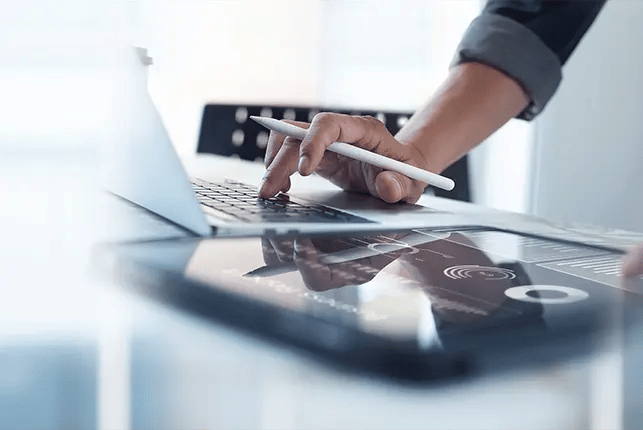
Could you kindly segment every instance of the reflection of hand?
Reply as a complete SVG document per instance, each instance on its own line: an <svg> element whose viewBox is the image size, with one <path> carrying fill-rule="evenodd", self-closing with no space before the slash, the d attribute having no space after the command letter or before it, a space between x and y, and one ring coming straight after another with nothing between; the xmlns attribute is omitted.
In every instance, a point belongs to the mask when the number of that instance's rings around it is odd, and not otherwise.
<svg viewBox="0 0 643 430"><path fill-rule="evenodd" d="M325 264L322 260L323 254L315 245L311 239L297 239L294 244L295 254L295 262L305 284L310 289L316 291L324 291L339 288L348 285L362 284L372 279L374 275L362 270L358 270L360 265L358 261L352 262L345 262L333 264ZM364 267L369 267L369 262L363 262ZM334 244L337 245L337 241L326 241Z"/></svg>
<svg viewBox="0 0 643 430"><path fill-rule="evenodd" d="M261 237L262 252L264 261L267 266L273 266L285 263L292 263L293 261L294 243L292 239L280 239L276 238L272 239Z"/></svg>
<svg viewBox="0 0 643 430"><path fill-rule="evenodd" d="M329 263L329 257L342 255L342 251L355 249L355 246L338 239L319 238L275 239L262 238L262 249L266 265L276 265L286 263L293 263L299 271L307 288L316 291L324 291L350 285L358 285L369 281L384 267L404 253L404 249L383 253L368 253L363 257L357 255L349 260L337 259L340 261Z"/></svg>
<svg viewBox="0 0 643 430"><path fill-rule="evenodd" d="M515 274L498 267L464 235L452 234L449 240L440 240L417 246L421 250L426 251L426 256L419 261L411 258L402 258L405 269L411 272L411 278L420 282L425 292L431 301L435 312L444 320L456 323L463 323L484 318L502 306L507 301L504 291L512 286L511 279Z"/></svg>
<svg viewBox="0 0 643 430"><path fill-rule="evenodd" d="M633 277L637 275L643 275L643 242L633 249L627 254L623 260L622 267L622 273L627 277Z"/></svg>
<svg viewBox="0 0 643 430"><path fill-rule="evenodd" d="M269 139L265 161L267 169L259 193L262 198L268 198L280 191L287 191L290 187L290 175L297 171L304 176L316 173L344 189L350 191L369 193L389 203L401 201L415 203L420 197L427 184L409 178L399 173L382 169L326 150L329 145L336 141L345 142L427 170L427 162L417 148L409 144L401 143L390 134L382 122L372 117L354 116L329 113L322 113L315 116L311 124L296 122L290 122L296 125L308 128L308 133L303 141L272 132Z"/></svg>
<svg viewBox="0 0 643 430"><path fill-rule="evenodd" d="M504 305L508 299L504 291L514 285L511 280L517 275L512 271L497 266L465 236L451 233L449 240L443 240L438 234L433 241L419 233L390 238L393 240L380 243L374 249L390 252L374 253L371 247L356 247L344 240L324 238L262 239L264 258L267 265L291 264L297 268L307 288L316 291L324 291L350 285L358 285L370 281L385 267L397 260L398 275L416 281L430 299L433 309L444 322L465 323L484 319ZM398 246L409 241L413 246Z"/></svg>

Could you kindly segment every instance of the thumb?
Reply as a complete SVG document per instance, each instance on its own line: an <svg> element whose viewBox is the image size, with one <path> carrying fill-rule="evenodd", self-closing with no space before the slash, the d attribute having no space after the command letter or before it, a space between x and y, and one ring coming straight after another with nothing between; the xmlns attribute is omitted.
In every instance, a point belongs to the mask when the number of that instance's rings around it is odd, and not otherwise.
<svg viewBox="0 0 643 430"><path fill-rule="evenodd" d="M389 171L383 171L377 175L375 182L375 187L379 197L387 203L395 203L401 201L409 203L414 203L418 201L425 187L425 184L411 179L400 173Z"/></svg>

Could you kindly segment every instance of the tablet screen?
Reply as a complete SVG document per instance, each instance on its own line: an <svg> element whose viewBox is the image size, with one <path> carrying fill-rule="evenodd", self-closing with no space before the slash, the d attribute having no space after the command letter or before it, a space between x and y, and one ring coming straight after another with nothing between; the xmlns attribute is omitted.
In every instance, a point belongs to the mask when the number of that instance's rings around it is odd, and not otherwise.
<svg viewBox="0 0 643 430"><path fill-rule="evenodd" d="M540 341L594 331L610 324L616 312L626 303L637 303L643 291L643 277L625 280L620 274L621 254L606 249L489 229L423 229L365 234L286 237L219 238L139 244L136 258L176 273L188 283L180 287L184 297L190 296L190 283L200 286L194 298L216 317L225 313L227 321L305 341L308 345L347 351L358 345L378 345L379 350L406 350L429 354L465 351L490 351L496 344L515 348L536 344Z"/></svg>
<svg viewBox="0 0 643 430"><path fill-rule="evenodd" d="M624 293L643 293L643 281L639 279L627 281L620 276L620 255L602 249L491 230L441 230L418 229L409 231L350 236L222 239L201 240L185 267L185 277L279 307L286 308L331 322L354 326L362 331L416 343L419 348L443 348L447 341L470 328L531 325L550 332L569 327L572 316L578 322L585 316L592 322L602 310L624 301Z"/></svg>

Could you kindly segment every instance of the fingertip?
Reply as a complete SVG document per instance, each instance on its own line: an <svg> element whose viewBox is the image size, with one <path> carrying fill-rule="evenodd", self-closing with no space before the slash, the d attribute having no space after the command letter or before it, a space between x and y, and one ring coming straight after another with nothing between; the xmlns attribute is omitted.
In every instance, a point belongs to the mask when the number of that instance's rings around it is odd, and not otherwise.
<svg viewBox="0 0 643 430"><path fill-rule="evenodd" d="M298 170L301 176L307 176L311 173L310 170L310 158L306 155L305 154L300 156L298 163Z"/></svg>
<svg viewBox="0 0 643 430"><path fill-rule="evenodd" d="M261 182L257 188L257 193L259 198L266 198L265 196L267 192L265 188L265 186L263 182Z"/></svg>
<svg viewBox="0 0 643 430"><path fill-rule="evenodd" d="M381 199L388 203L395 203L400 201L403 197L403 187L398 178L397 175L392 175L387 172L384 172L379 174L376 178L375 184L378 195Z"/></svg>
<svg viewBox="0 0 643 430"><path fill-rule="evenodd" d="M630 278L639 275L643 275L643 245L639 245L639 246L630 251L622 260L621 271L626 278Z"/></svg>
<svg viewBox="0 0 643 430"><path fill-rule="evenodd" d="M624 277L629 278L633 276L634 276L634 272L633 265L629 258L624 258L621 265L621 272Z"/></svg>
<svg viewBox="0 0 643 430"><path fill-rule="evenodd" d="M284 184L280 189L279 191L285 193L286 193L290 190L291 184L290 178L286 178L286 180Z"/></svg>
<svg viewBox="0 0 643 430"><path fill-rule="evenodd" d="M271 185L267 178L263 178L259 184L257 189L258 197L263 199L267 199L274 196L277 192L271 190Z"/></svg>

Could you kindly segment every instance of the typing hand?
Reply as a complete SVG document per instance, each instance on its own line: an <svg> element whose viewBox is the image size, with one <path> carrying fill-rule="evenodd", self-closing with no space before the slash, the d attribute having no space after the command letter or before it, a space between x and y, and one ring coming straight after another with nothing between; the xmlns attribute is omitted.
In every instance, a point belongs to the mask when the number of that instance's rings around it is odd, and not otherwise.
<svg viewBox="0 0 643 430"><path fill-rule="evenodd" d="M632 249L624 258L622 265L622 273L627 277L633 277L637 275L643 275L643 243Z"/></svg>
<svg viewBox="0 0 643 430"><path fill-rule="evenodd" d="M414 203L419 199L427 184L411 179L400 173L385 170L326 150L329 145L336 141L345 142L418 167L426 169L428 164L418 149L411 145L399 142L389 133L383 123L372 117L354 116L330 113L321 113L315 116L311 124L290 121L291 123L309 130L303 141L272 132L269 139L265 160L266 172L259 190L260 197L268 198L281 191L288 191L290 187L290 176L297 171L304 177L315 172L345 190L370 194L390 203L402 201Z"/></svg>

